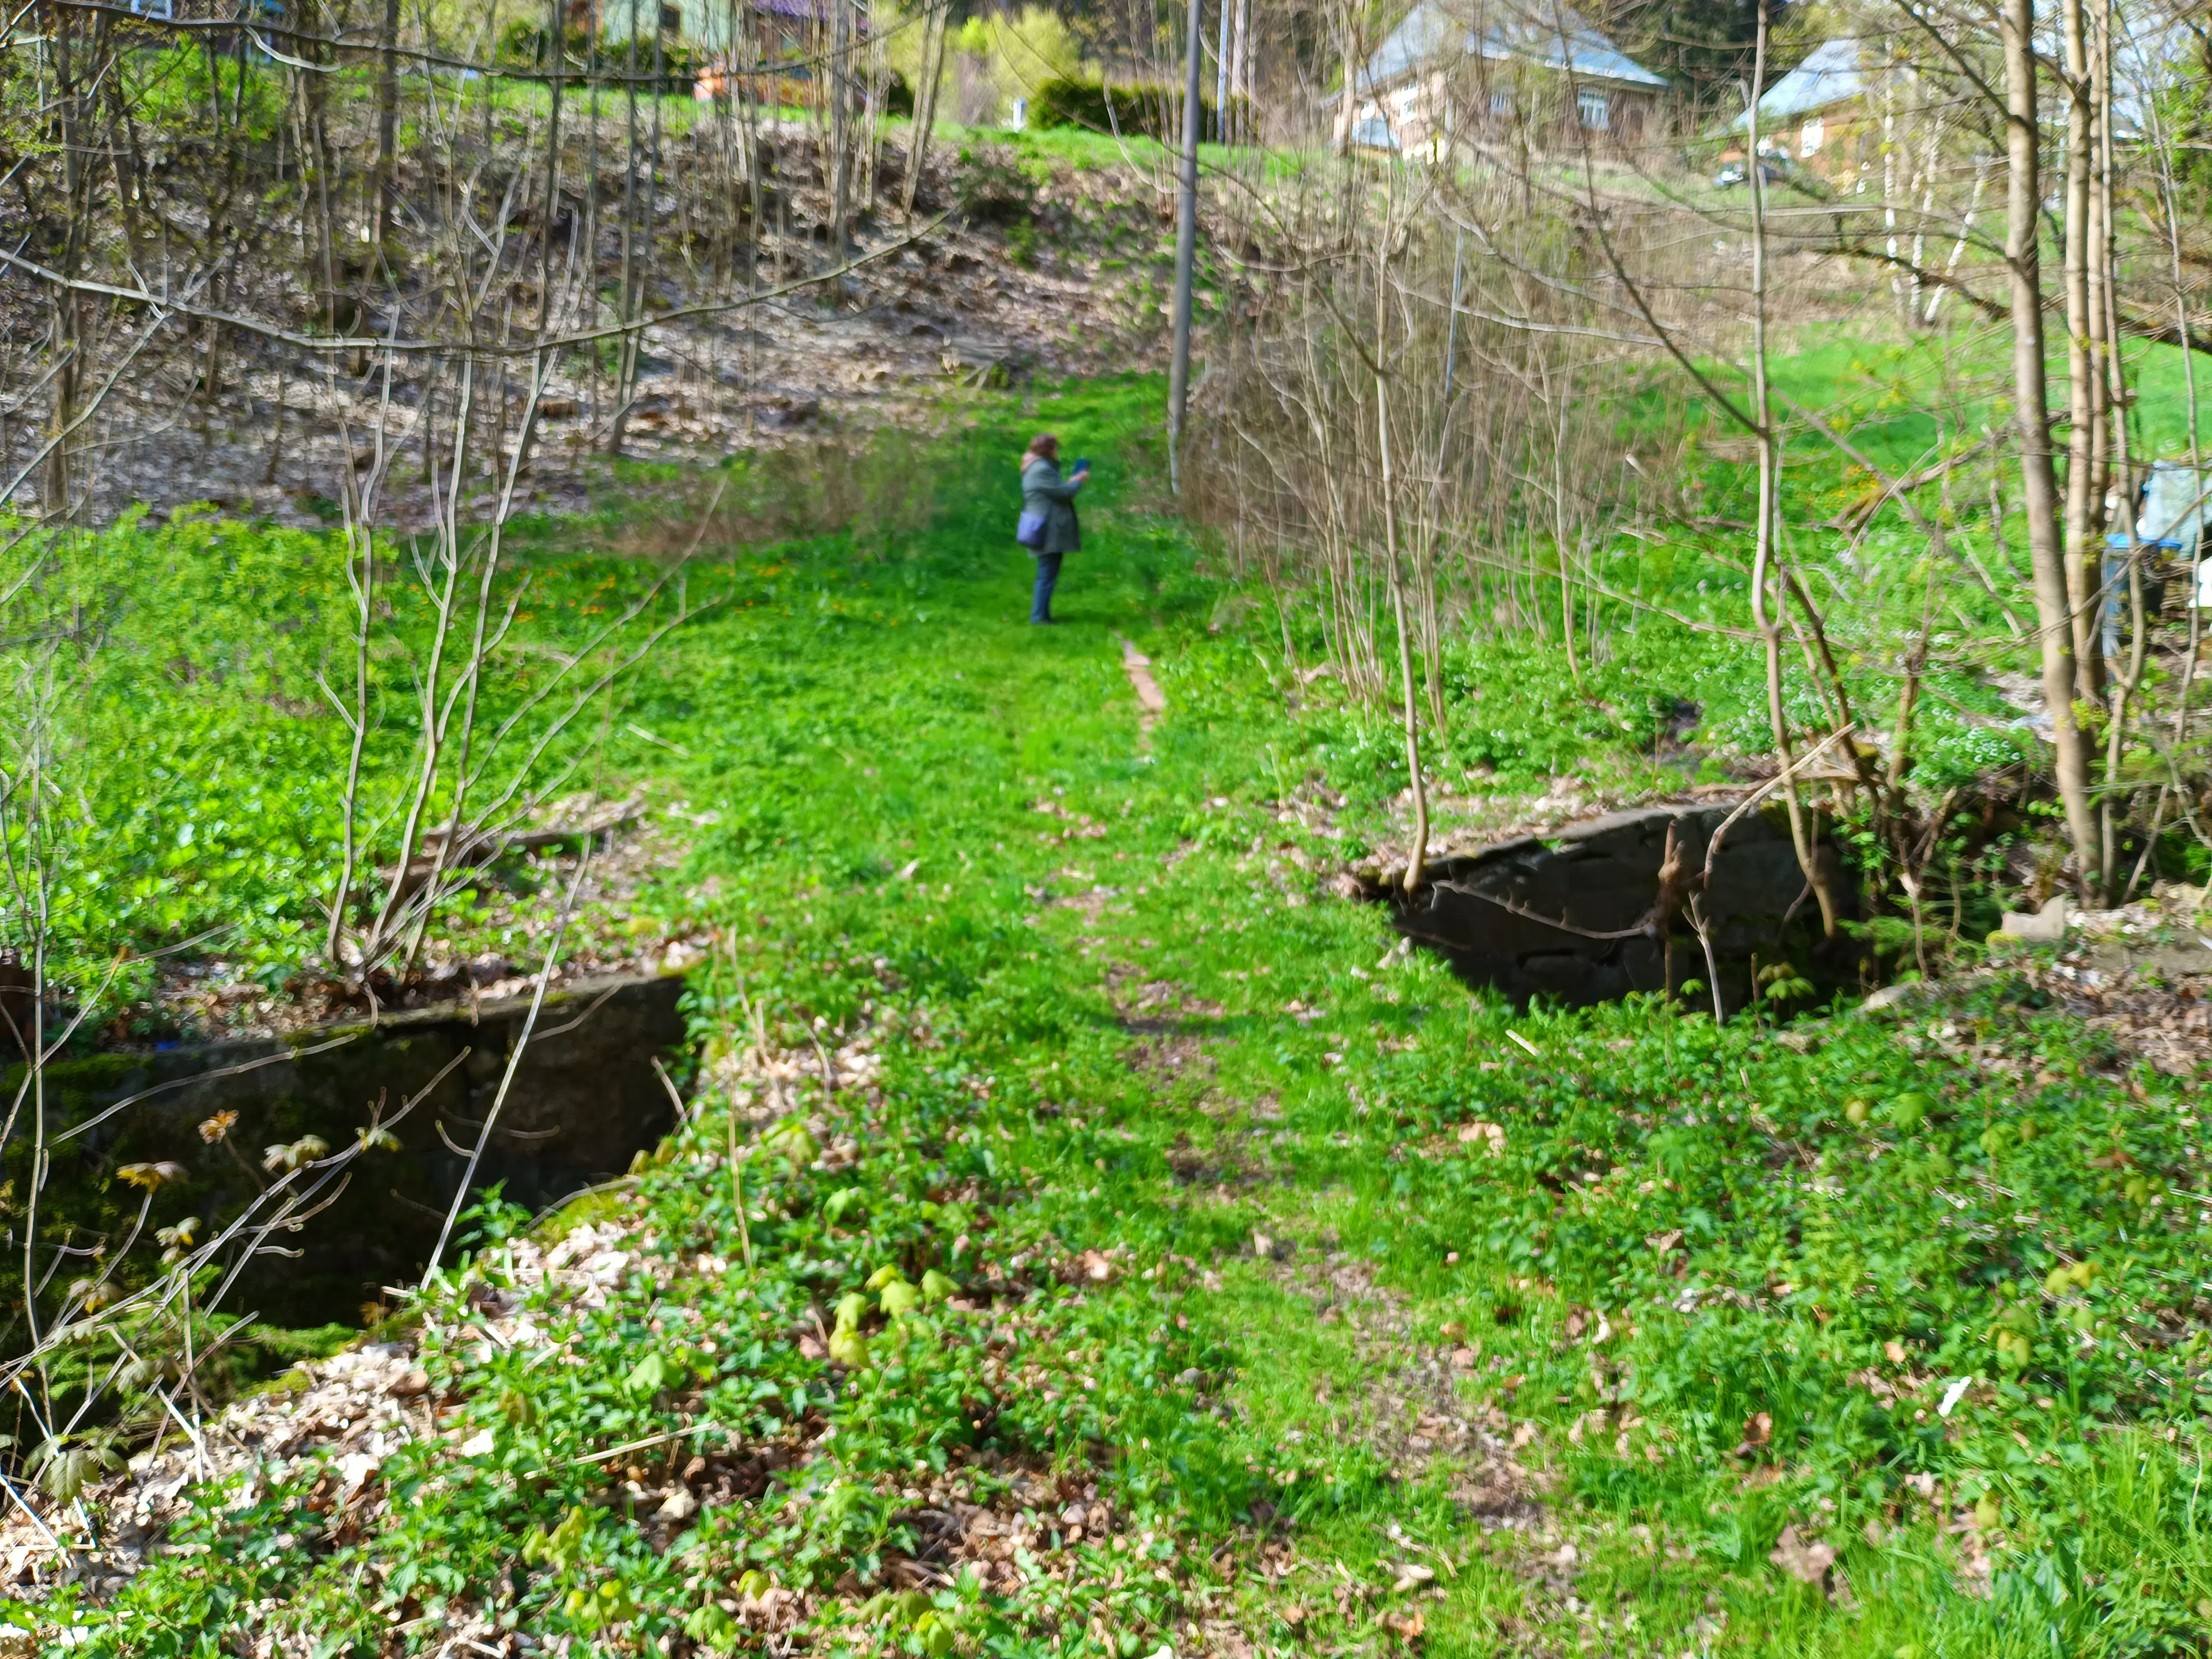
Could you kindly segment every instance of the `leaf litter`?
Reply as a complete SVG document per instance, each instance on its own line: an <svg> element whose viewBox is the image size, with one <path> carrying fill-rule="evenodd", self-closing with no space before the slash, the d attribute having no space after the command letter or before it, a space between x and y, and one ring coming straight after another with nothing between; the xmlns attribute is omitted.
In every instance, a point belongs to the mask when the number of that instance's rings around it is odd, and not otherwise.
<svg viewBox="0 0 2212 1659"><path fill-rule="evenodd" d="M429 1620L444 1638L498 1658L572 1650L530 1612L561 1602L572 1624L630 1612L629 1580L595 1576L591 1559L659 1560L696 1652L764 1639L783 1650L848 1627L951 1632L1126 1629L1182 1651L1243 1658L1254 1651L1218 1561L1167 1492L1118 1486L1110 1424L1141 1405L1156 1433L1177 1423L1188 1384L1140 1401L1102 1364L1091 1322L1115 1316L1088 1301L1139 1275L1129 1249L1066 1249L1038 1218L999 1225L980 1180L931 1182L919 1204L894 1201L895 1178L970 1129L901 1125L882 1044L927 1034L917 1020L781 1049L728 1034L685 1127L623 1192L585 1198L546 1226L493 1232L396 1316L394 1334L295 1368L275 1385L173 1433L35 1522L20 1503L0 1527L0 1580L22 1601L80 1622L125 1604L134 1579L177 1556L220 1564L249 1512L275 1534L288 1592L258 1598L236 1618L237 1638L271 1659L327 1652L333 1577L376 1580L349 1607L357 1651L402 1651ZM540 1515L524 1558L449 1573L433 1595L409 1555L429 1540L410 1531L421 1510L467 1499L507 1516ZM897 1231L892 1261L938 1260L967 1284L930 1270L918 1295L895 1264L870 1274L885 1312L857 1312L868 1357L836 1364L818 1340L831 1282L852 1283ZM933 1344L927 1376L956 1374L965 1389L944 1424L911 1414L904 1352ZM847 1218L881 1207L887 1224L872 1241L792 1225L859 1176L866 1185ZM750 1235L682 1214L673 1194L716 1190L734 1174L745 1182ZM830 1517L869 1517L828 1554L854 1564L828 1580L803 1570ZM582 1412L575 1389L627 1396L626 1410ZM1195 1353L1162 1325L1161 1370ZM1196 1267L1170 1258L1142 1271L1158 1286Z"/></svg>

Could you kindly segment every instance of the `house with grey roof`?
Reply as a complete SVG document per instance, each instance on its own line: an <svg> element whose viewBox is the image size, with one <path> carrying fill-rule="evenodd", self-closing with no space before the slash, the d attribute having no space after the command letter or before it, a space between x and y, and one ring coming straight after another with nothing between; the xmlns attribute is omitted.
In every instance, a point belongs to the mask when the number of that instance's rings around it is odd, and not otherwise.
<svg viewBox="0 0 2212 1659"><path fill-rule="evenodd" d="M1768 88L1758 103L1760 152L1790 156L1837 184L1858 184L1880 155L1880 113L1870 107L1869 100L1891 87L1891 77L1911 73L1892 60L1890 53L1855 37L1838 37L1820 43L1797 65ZM1748 132L1750 118L1747 111L1731 125L1734 131Z"/></svg>
<svg viewBox="0 0 2212 1659"><path fill-rule="evenodd" d="M1352 98L1340 102L1337 135L1365 148L1440 155L1457 144L1517 137L1544 148L1620 148L1640 138L1652 125L1667 80L1630 58L1563 0L1419 0L1361 68Z"/></svg>
<svg viewBox="0 0 2212 1659"><path fill-rule="evenodd" d="M1905 52L1886 34L1834 37L1817 44L1796 67L1773 82L1759 100L1759 148L1763 155L1788 156L1838 191L1861 194L1882 185L1886 171L1917 194L1947 174L1981 170L1992 160L1973 123L1959 119L1955 112L1977 101L1960 73ZM1736 117L1729 130L1739 136L1748 131L1748 113ZM2119 112L2123 131L2128 125L2124 99Z"/></svg>

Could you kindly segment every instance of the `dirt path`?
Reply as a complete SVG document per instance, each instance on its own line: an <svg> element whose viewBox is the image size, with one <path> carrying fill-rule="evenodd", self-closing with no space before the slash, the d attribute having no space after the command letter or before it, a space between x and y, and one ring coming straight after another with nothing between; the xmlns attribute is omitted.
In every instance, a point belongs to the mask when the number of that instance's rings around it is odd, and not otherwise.
<svg viewBox="0 0 2212 1659"><path fill-rule="evenodd" d="M1159 716L1166 711L1165 697L1150 672L1152 660L1140 652L1131 640L1116 635L1121 647L1121 662L1139 705L1139 750L1149 751L1151 733Z"/></svg>

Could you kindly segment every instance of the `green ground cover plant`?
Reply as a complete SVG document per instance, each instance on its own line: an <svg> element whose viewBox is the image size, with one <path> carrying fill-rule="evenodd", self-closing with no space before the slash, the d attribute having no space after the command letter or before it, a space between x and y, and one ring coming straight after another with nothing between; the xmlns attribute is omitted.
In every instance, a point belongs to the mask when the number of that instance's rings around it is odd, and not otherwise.
<svg viewBox="0 0 2212 1659"><path fill-rule="evenodd" d="M105 1606L68 1594L7 1613L82 1654L212 1655L266 1634L337 1652L431 1651L468 1615L584 1653L715 1652L746 1644L764 1589L798 1591L820 1651L1143 1656L1261 1650L1965 1656L2190 1652L2212 1602L2212 1564L2197 1514L2206 1355L2197 1085L2125 1062L2004 969L1876 1012L1758 1010L1726 1025L1659 1001L1518 1014L1396 947L1383 911L1331 897L1322 883L1394 789L1384 738L1292 673L1271 607L1224 605L1218 560L1151 507L1152 385L1133 380L982 406L925 527L862 552L845 536L717 550L727 601L674 635L629 683L594 763L719 815L645 906L714 927L724 948L693 980L695 1115L624 1192L592 1201L631 1254L599 1308L537 1301L524 1267L562 1228L483 1205L470 1255L407 1310L446 1422L383 1466L384 1506L368 1524L331 1508L313 1462L205 1493L190 1534ZM1566 765L1644 776L1665 699L1755 707L1755 669L1644 622L1652 654L1589 667L1585 716L1556 666L1470 645L1454 724L1465 762L1533 785ZM1012 457L1040 425L1101 461L1054 631L1023 626L1027 562L1006 544ZM1032 1518L1017 1579L960 1569L912 1590L886 1575L923 1541L918 1497L945 1486ZM778 1454L762 1487L672 1522L639 1505L680 1447L730 1459ZM807 1082L815 1044L864 1043L881 1063L874 1086L827 1094ZM556 546L538 556L575 597L647 575ZM549 1343L507 1352L483 1334L490 1304L542 1308ZM1169 708L1144 731L1119 658L1123 636L1150 655ZM1108 1505L1107 1534L1074 1540L1032 1481ZM1285 799L1316 781L1353 797L1334 825L1285 816ZM797 1059L789 1092L769 1091L735 1059L759 1047ZM665 1434L638 1467L566 1461ZM1684 603L1716 574L1680 562L1668 580Z"/></svg>
<svg viewBox="0 0 2212 1659"><path fill-rule="evenodd" d="M145 988L148 952L196 939L274 991L313 968L342 848L358 615L343 538L185 513L159 528L132 518L100 532L64 534L52 549L46 575L10 608L21 633L11 655L21 674L60 676L41 733L48 787L67 809L47 815L50 976L80 997L94 996L120 951L129 957L105 1001L126 1009ZM479 811L521 776L520 801L586 784L599 730L592 720L561 726L577 690L617 667L641 637L676 614L675 596L655 592L656 568L617 570L550 558L507 568L494 585L495 614L514 613L495 665L478 678L482 755L493 761L475 795ZM378 550L379 589L367 665L372 702L362 745L361 830L368 861L393 858L422 726L410 712L432 629L438 582L420 544L398 539ZM3 944L27 951L29 914L10 910ZM449 787L429 803L432 823L451 811ZM58 659L42 654L60 636L70 642Z"/></svg>

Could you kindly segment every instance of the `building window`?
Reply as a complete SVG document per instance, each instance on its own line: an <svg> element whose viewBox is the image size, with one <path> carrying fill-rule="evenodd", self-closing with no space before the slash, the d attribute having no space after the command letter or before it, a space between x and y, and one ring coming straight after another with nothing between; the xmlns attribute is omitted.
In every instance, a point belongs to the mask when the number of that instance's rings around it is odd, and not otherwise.
<svg viewBox="0 0 2212 1659"><path fill-rule="evenodd" d="M1817 116L1805 120L1801 128L1799 154L1801 157L1808 157L1820 151L1825 137L1824 122Z"/></svg>
<svg viewBox="0 0 2212 1659"><path fill-rule="evenodd" d="M1392 96L1392 101L1401 116L1411 112L1419 96L1419 88L1409 86L1396 91Z"/></svg>
<svg viewBox="0 0 2212 1659"><path fill-rule="evenodd" d="M1607 131L1611 128L1609 100L1602 91L1583 89L1577 94L1577 105L1582 127L1593 131Z"/></svg>

